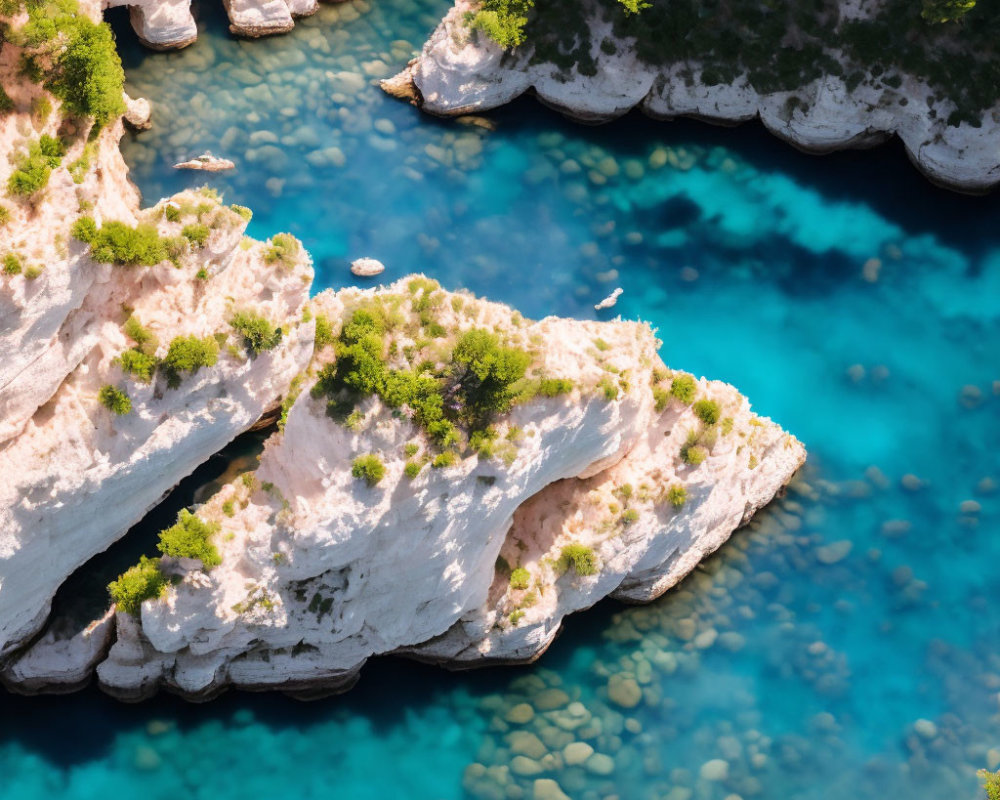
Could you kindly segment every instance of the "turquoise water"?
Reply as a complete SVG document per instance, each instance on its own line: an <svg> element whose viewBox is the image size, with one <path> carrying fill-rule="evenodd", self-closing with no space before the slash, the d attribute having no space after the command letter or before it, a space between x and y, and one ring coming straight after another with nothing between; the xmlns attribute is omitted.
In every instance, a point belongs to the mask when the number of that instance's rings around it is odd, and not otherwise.
<svg viewBox="0 0 1000 800"><path fill-rule="evenodd" d="M401 67L447 8L446 0L380 0L324 8L286 37L249 43L229 39L217 5L199 8L202 39L180 54L148 54L134 44L121 15L114 18L132 91L155 102L154 129L125 141L125 154L147 202L207 179L169 166L207 149L238 161L235 173L207 177L228 199L254 208L253 236L289 230L302 238L317 261L317 289L349 284L349 260L370 255L387 263L386 280L414 271L514 304L527 314L643 318L658 326L668 364L730 381L809 446L810 461L797 485L680 587L645 609L606 603L572 620L554 647L533 667L454 674L391 659L374 661L350 695L309 704L268 696L231 695L202 707L163 697L138 707L124 707L92 691L66 698L0 698L0 798L103 797L531 797L535 778L556 779L569 796L683 800L912 798L977 798L976 769L1000 763L1000 680L998 591L1000 478L1000 199L962 197L935 190L913 172L899 146L817 159L798 154L752 127L729 130L631 117L601 128L576 127L527 99L489 116L497 130L436 120L381 94L372 81ZM519 775L512 748L535 748L519 729L533 731L549 752L577 738L613 758L611 774L545 760L539 775ZM147 545L158 524L154 519L106 558L101 569L112 572ZM608 698L608 684L634 677L644 690L640 705L623 709ZM225 468L224 458L181 487L164 519ZM526 700L538 710L526 726L504 721L509 709ZM618 285L625 291L614 311L595 312L592 305ZM97 596L102 580L81 581ZM253 449L244 441L227 458Z"/></svg>

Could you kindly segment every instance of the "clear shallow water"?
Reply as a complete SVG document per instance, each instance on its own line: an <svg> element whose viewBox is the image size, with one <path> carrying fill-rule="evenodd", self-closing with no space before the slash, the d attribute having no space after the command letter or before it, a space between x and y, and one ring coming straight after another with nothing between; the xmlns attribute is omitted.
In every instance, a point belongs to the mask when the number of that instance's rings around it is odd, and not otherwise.
<svg viewBox="0 0 1000 800"><path fill-rule="evenodd" d="M552 751L579 737L615 759L611 775L549 764L546 773L574 797L663 798L973 798L975 769L999 761L1000 661L996 655L1000 495L983 479L1000 480L1000 242L997 198L967 198L936 191L912 171L898 147L812 160L750 128L727 132L687 123L659 124L634 117L595 130L569 124L528 100L491 115L496 131L435 120L381 94L372 81L401 67L447 7L445 2L379 1L324 9L286 37L249 43L228 39L220 10L202 7L202 39L178 54L145 54L115 17L132 91L155 102L154 130L126 140L124 151L147 201L205 181L206 175L171 170L172 162L207 150L236 159L238 170L206 180L255 211L250 233L261 238L285 229L303 238L317 264L317 289L351 282L348 261L366 255L385 261L388 280L416 270L510 303L534 317L552 313L594 318L593 304L619 284L626 290L614 312L657 325L670 365L730 381L810 447L804 481L674 592L648 608L626 609L610 603L579 616L537 667L456 674L384 659L371 665L348 696L306 705L275 697L232 696L195 708L166 697L132 709L90 692L70 698L0 699L0 797L196 796L530 797L535 776L515 775L509 732L527 727ZM641 705L625 710L607 698L611 675L636 677L644 691ZM155 520L112 553L104 567L113 572L150 541ZM541 712L556 687L596 719L579 726L562 710ZM510 708L526 699L540 710L524 727L503 721ZM173 503L188 503L197 483L215 478L224 460L184 486ZM713 758L727 761L727 778L710 781L719 764L699 772ZM101 579L80 590L99 596Z"/></svg>

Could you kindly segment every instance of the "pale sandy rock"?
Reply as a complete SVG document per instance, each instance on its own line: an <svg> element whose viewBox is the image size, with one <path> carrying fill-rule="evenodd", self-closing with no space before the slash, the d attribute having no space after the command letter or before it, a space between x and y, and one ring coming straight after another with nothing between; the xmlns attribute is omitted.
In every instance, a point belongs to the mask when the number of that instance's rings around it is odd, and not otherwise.
<svg viewBox="0 0 1000 800"><path fill-rule="evenodd" d="M350 269L353 274L357 276L366 277L374 276L382 273L385 269L384 263L372 258L361 258L352 262Z"/></svg>
<svg viewBox="0 0 1000 800"><path fill-rule="evenodd" d="M237 482L224 488L197 511L203 518L220 522L222 565L208 572L194 571L162 599L144 602L139 620L120 614L119 639L98 671L102 687L119 697L136 700L164 686L191 698L208 698L229 685L312 693L341 689L350 684L369 655L396 651L439 663L531 660L546 648L566 613L585 608L609 593L647 601L678 581L787 482L804 458L803 446L768 420L753 416L745 399L727 385L700 381L699 392L717 399L734 426L697 469L681 463L678 452L694 422L692 410L675 402L657 413L650 382L659 364L656 339L645 325L619 321L602 323L549 318L536 323L517 322L510 308L467 296L442 293L435 318L448 331L485 327L536 344L536 367L548 376L570 378L576 387L570 395L526 401L496 423L501 440L513 430L509 458L468 456L446 469L425 468L413 479L403 476L406 444L425 442L417 427L373 397L360 401L358 422L348 427L328 417L325 399L312 397L307 380L288 414L284 429L267 440L253 490ZM376 297L403 297L403 330L416 313L407 311L410 285L407 278L385 289L326 291L314 299L314 309L338 326L356 305ZM544 592L517 623L510 616L524 597L513 597L498 557L527 566ZM573 541L593 548L600 569L584 578L558 568L560 548ZM622 528L605 511L626 481L633 481L638 518ZM385 477L373 488L350 475L354 457L373 453L385 464ZM598 386L608 374L605 365L630 373L617 399L609 400ZM666 508L655 500L674 481L688 487L685 509ZM536 711L564 709L571 701L564 691L551 688L552 698L532 697ZM591 343L598 337L609 345L603 353ZM232 517L220 511L228 500Z"/></svg>
<svg viewBox="0 0 1000 800"><path fill-rule="evenodd" d="M20 693L33 693L39 691L50 693L72 692L86 685L91 680L95 665L104 658L114 638L115 624L114 609L109 609L105 614L79 631L70 630L66 632L56 627L51 627L23 653L0 672L0 681L13 691Z"/></svg>
<svg viewBox="0 0 1000 800"><path fill-rule="evenodd" d="M197 37L197 27L190 8L191 0L103 0L102 7L107 8L125 5L129 8L130 22L137 35L145 45L155 50L178 49L193 43Z"/></svg>
<svg viewBox="0 0 1000 800"><path fill-rule="evenodd" d="M194 158L174 164L174 169L185 169L214 172L230 170L235 168L235 163L228 159L214 156L209 153L206 153Z"/></svg>
<svg viewBox="0 0 1000 800"><path fill-rule="evenodd" d="M123 119L133 128L137 130L145 130L150 128L152 124L151 119L151 115L152 111L150 102L144 98L132 98L127 94L125 94L126 111Z"/></svg>
<svg viewBox="0 0 1000 800"><path fill-rule="evenodd" d="M290 9L284 0L223 0L230 22L230 31L235 34L254 38L274 34L288 32L295 26Z"/></svg>
<svg viewBox="0 0 1000 800"><path fill-rule="evenodd" d="M610 308L616 305L618 297L623 293L623 289L619 287L612 291L612 293L596 304L594 306L595 310L601 310Z"/></svg>
<svg viewBox="0 0 1000 800"><path fill-rule="evenodd" d="M457 0L420 52L400 74L383 82L383 88L393 96L408 99L434 115L455 116L481 112L505 104L530 89L546 104L575 119L589 123L611 120L636 107L655 118L666 119L687 116L728 125L758 118L771 132L804 151L822 153L845 148L872 146L894 135L900 136L913 163L932 181L960 191L983 192L1000 183L1000 107L983 112L981 127L947 125L948 100L933 102L934 88L907 75L899 88L861 84L850 91L842 78L830 74L792 92L758 93L742 75L730 84L703 85L697 64L681 64L662 70L640 62L627 42L610 56L598 46L611 32L608 22L592 22L595 75L567 74L550 64L531 64L524 52L505 55L495 43L467 28L466 14L476 6L473 0ZM842 0L843 16L854 19L876 12L878 0ZM696 78L689 82L679 73L693 68ZM792 99L799 100L797 109L788 105Z"/></svg>

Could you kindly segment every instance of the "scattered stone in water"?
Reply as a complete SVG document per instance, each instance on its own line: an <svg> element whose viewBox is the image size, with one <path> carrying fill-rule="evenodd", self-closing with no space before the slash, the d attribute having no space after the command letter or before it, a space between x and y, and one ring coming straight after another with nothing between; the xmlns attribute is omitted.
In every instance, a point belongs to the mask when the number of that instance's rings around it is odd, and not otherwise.
<svg viewBox="0 0 1000 800"><path fill-rule="evenodd" d="M976 491L978 494L985 495L991 494L995 492L997 487L997 482L991 477L986 476L979 480L976 486Z"/></svg>
<svg viewBox="0 0 1000 800"><path fill-rule="evenodd" d="M982 507L980 503L974 500L965 500L960 505L960 512L963 514L968 514L972 515L980 513Z"/></svg>
<svg viewBox="0 0 1000 800"><path fill-rule="evenodd" d="M704 763L699 770L699 774L702 779L715 782L725 781L728 777L729 773L729 763L722 759L713 759Z"/></svg>
<svg viewBox="0 0 1000 800"><path fill-rule="evenodd" d="M563 749L563 759L566 765L572 766L581 765L594 753L593 747L585 742L576 741L569 744Z"/></svg>
<svg viewBox="0 0 1000 800"><path fill-rule="evenodd" d="M618 297L623 293L623 289L619 286L609 295L594 306L595 310L601 310L613 307L617 302Z"/></svg>
<svg viewBox="0 0 1000 800"><path fill-rule="evenodd" d="M186 169L206 171L212 172L230 170L235 168L235 163L231 160L213 156L209 153L205 153L192 159L173 164L175 169Z"/></svg>
<svg viewBox="0 0 1000 800"><path fill-rule="evenodd" d="M901 480L901 485L908 491L915 492L924 488L924 481L917 476L911 473L906 473Z"/></svg>
<svg viewBox="0 0 1000 800"><path fill-rule="evenodd" d="M620 675L612 675L608 683L608 697L611 702L623 708L634 708L640 703L642 696L642 691L635 679L630 676Z"/></svg>
<svg viewBox="0 0 1000 800"><path fill-rule="evenodd" d="M932 739L936 738L938 731L936 724L930 720L924 719L919 719L914 724L914 731L920 736L925 739Z"/></svg>
<svg viewBox="0 0 1000 800"><path fill-rule="evenodd" d="M362 277L370 277L380 274L385 271L385 266L378 260L371 258L361 258L351 262L350 270L354 275Z"/></svg>
<svg viewBox="0 0 1000 800"><path fill-rule="evenodd" d="M144 771L150 771L158 769L161 764L161 759L157 752L149 746L142 745L136 748L133 761L135 768Z"/></svg>
<svg viewBox="0 0 1000 800"><path fill-rule="evenodd" d="M527 703L519 703L511 708L505 715L505 720L513 724L525 724L531 721L534 716L534 709Z"/></svg>
<svg viewBox="0 0 1000 800"><path fill-rule="evenodd" d="M545 771L541 764L532 759L522 755L517 755L510 761L510 768L513 773L520 776L531 776L539 774Z"/></svg>
<svg viewBox="0 0 1000 800"><path fill-rule="evenodd" d="M549 751L536 734L529 731L519 730L508 735L507 739L510 745L511 752L519 755L523 755L536 760L540 759Z"/></svg>
<svg viewBox="0 0 1000 800"><path fill-rule="evenodd" d="M554 710L562 707L569 703L570 699L566 692L560 689L551 688L540 692L532 698L535 708L540 711Z"/></svg>
<svg viewBox="0 0 1000 800"><path fill-rule="evenodd" d="M832 565L844 559L851 551L853 544L850 540L841 540L830 544L819 547L816 552L817 560L826 565Z"/></svg>
<svg viewBox="0 0 1000 800"><path fill-rule="evenodd" d="M536 779L533 785L533 800L571 800L562 790L560 786L555 780L549 779Z"/></svg>
<svg viewBox="0 0 1000 800"><path fill-rule="evenodd" d="M612 774L615 768L614 760L610 755L594 752L586 761L584 765L587 770L593 774L597 775L606 776Z"/></svg>

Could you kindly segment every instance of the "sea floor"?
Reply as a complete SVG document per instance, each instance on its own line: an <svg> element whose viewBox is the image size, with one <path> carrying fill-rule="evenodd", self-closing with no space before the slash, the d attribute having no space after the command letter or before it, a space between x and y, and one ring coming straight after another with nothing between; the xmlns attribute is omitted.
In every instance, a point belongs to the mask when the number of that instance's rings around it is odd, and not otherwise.
<svg viewBox="0 0 1000 800"><path fill-rule="evenodd" d="M657 326L668 365L731 382L808 446L810 461L790 490L677 589L647 608L604 603L570 620L557 643L535 666L453 674L395 659L373 660L351 694L305 705L281 697L234 694L200 707L167 697L129 708L91 691L67 698L0 698L0 800L37 798L456 797L553 797L551 780L572 798L849 800L895 797L924 800L979 797L975 770L1000 765L1000 570L1000 225L1000 198L966 198L932 188L912 169L899 145L818 159L798 154L752 125L728 131L693 123L655 123L634 115L598 129L573 125L527 98L471 124L432 119L380 92L375 83L403 66L448 7L446 0L354 0L300 21L291 35L249 43L229 38L220 4L196 6L203 32L198 43L179 53L153 54L138 47L122 13L113 16L132 93L154 102L154 129L126 139L123 150L146 202L205 181L255 212L250 234L295 233L315 256L317 290L356 283L347 265L363 255L384 261L386 281L415 271L511 304L530 316L639 317ZM151 544L156 531L206 483L254 452L245 439L185 483L171 501L60 598L100 597L102 583ZM206 150L238 162L233 174L174 172L171 164ZM625 291L615 309L595 313L592 305L619 286Z"/></svg>

